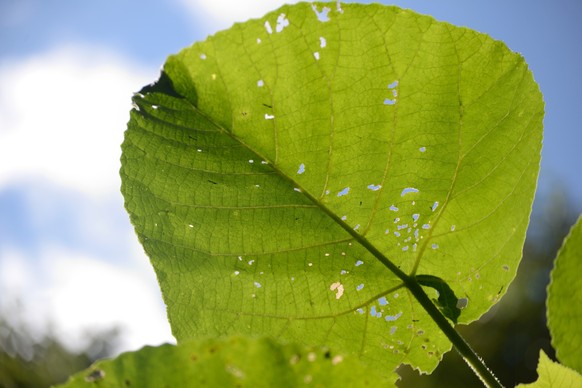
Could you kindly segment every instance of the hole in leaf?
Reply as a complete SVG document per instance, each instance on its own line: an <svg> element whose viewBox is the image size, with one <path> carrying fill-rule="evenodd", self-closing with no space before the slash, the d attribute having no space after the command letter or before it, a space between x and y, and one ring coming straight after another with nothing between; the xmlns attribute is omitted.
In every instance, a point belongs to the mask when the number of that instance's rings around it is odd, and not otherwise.
<svg viewBox="0 0 582 388"><path fill-rule="evenodd" d="M457 302L456 307L459 309L463 309L467 307L468 303L468 298L459 298Z"/></svg>
<svg viewBox="0 0 582 388"><path fill-rule="evenodd" d="M386 321L395 321L402 316L402 312L400 312L394 315L386 315L385 318ZM392 332L391 334L393 334Z"/></svg>
<svg viewBox="0 0 582 388"><path fill-rule="evenodd" d="M340 282L336 282L331 284L330 289L332 291L336 291L336 296L335 294L336 300L339 300L343 294L344 292L344 287Z"/></svg>
<svg viewBox="0 0 582 388"><path fill-rule="evenodd" d="M403 196L410 193L418 193L419 191L418 189L411 187L407 187L409 188L404 188L401 193L401 196Z"/></svg>
<svg viewBox="0 0 582 388"><path fill-rule="evenodd" d="M262 80L258 80L257 85L259 87L263 87L264 85L264 81Z"/></svg>
<svg viewBox="0 0 582 388"><path fill-rule="evenodd" d="M350 189L351 188L347 187L343 189L336 195L339 197L347 195L349 193Z"/></svg>
<svg viewBox="0 0 582 388"><path fill-rule="evenodd" d="M320 39L320 46L321 48L325 48L326 46L326 39L323 37L318 38Z"/></svg>
<svg viewBox="0 0 582 388"><path fill-rule="evenodd" d="M377 185L371 184L367 186L367 188L373 191L377 191L377 190L381 189L382 186L381 185Z"/></svg>
<svg viewBox="0 0 582 388"><path fill-rule="evenodd" d="M265 25L264 23L267 32L269 33L267 34L272 34L273 31L271 26L269 22L270 21L265 21Z"/></svg>
<svg viewBox="0 0 582 388"><path fill-rule="evenodd" d="M282 14L279 15L277 19L276 30L277 33L280 33L285 27L289 26L289 21L286 17L286 15L282 13Z"/></svg>
<svg viewBox="0 0 582 388"><path fill-rule="evenodd" d="M364 264L364 262L360 260L357 260L355 264L356 268L358 266L362 266L360 265Z"/></svg>
<svg viewBox="0 0 582 388"><path fill-rule="evenodd" d="M357 291L361 291L364 287L364 286L363 282L362 284L359 284L356 288Z"/></svg>
<svg viewBox="0 0 582 388"><path fill-rule="evenodd" d="M320 22L326 22L330 20L328 14L331 10L331 9L327 7L323 7L322 11L320 13L317 9L316 5L314 4L312 4L312 8L316 15L316 16Z"/></svg>
<svg viewBox="0 0 582 388"><path fill-rule="evenodd" d="M297 174L303 174L305 171L305 165L302 163L301 163L297 172Z"/></svg>
<svg viewBox="0 0 582 388"><path fill-rule="evenodd" d="M399 210L398 207L394 206L396 205L391 205L389 209L392 211L397 212Z"/></svg>
<svg viewBox="0 0 582 388"><path fill-rule="evenodd" d="M319 60L320 59L320 55L319 52L314 52L313 54L316 60Z"/></svg>

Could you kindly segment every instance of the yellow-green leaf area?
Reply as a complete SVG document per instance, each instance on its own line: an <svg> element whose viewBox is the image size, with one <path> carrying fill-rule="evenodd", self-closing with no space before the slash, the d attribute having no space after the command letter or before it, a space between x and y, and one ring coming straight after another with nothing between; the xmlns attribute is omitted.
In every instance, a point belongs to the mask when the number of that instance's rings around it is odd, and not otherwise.
<svg viewBox="0 0 582 388"><path fill-rule="evenodd" d="M138 351L125 353L112 360L99 361L86 370L78 373L70 378L63 388L97 387L138 387L142 388L177 387L247 387L251 388L270 387L303 387L352 386L387 387L393 385L373 371L363 367L357 359L334 352L328 349L302 347L294 344L282 345L268 338L253 339L241 337L222 339L189 341L179 345L164 345L157 347L146 347Z"/></svg>
<svg viewBox="0 0 582 388"><path fill-rule="evenodd" d="M180 341L207 336L270 335L282 340L337 349L356 356L388 374L403 362L429 372L452 346L402 282L403 276L434 277L463 304L446 306L451 319L463 324L477 319L502 297L519 264L539 168L544 101L523 58L488 36L398 8L378 5L344 4L340 13L333 3L302 3L281 8L260 19L238 24L168 58L160 81L136 94L122 149L122 190L133 225L157 273L174 335ZM445 298L432 288L426 287L432 300ZM320 17L323 7L330 8L326 18Z"/></svg>
<svg viewBox="0 0 582 388"><path fill-rule="evenodd" d="M582 327L580 323L582 319L582 280L580 276L582 269L582 216L572 228L557 256L551 275L551 281L548 289L547 312L548 325L552 339L552 344L556 351L556 356L561 363L577 371L582 374L582 359L579 354L582 347Z"/></svg>
<svg viewBox="0 0 582 388"><path fill-rule="evenodd" d="M537 368L538 378L535 382L528 384L519 384L516 388L578 388L582 386L582 376L575 371L552 360L540 349L540 356L538 366Z"/></svg>

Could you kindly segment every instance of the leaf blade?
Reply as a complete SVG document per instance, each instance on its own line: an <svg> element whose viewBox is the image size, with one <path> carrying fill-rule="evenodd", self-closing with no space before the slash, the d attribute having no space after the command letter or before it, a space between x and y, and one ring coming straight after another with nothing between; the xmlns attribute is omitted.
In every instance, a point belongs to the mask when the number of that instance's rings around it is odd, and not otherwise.
<svg viewBox="0 0 582 388"><path fill-rule="evenodd" d="M579 350L582 345L582 333L578 324L582 299L581 282L579 277L582 254L582 216L571 229L556 257L554 266L550 275L551 280L548 287L547 310L548 327L552 338L552 344L556 350L556 357L566 366L582 373L582 362L579 356Z"/></svg>
<svg viewBox="0 0 582 388"><path fill-rule="evenodd" d="M386 387L392 385L373 371L363 367L356 359L326 349L301 347L295 344L280 344L268 338L253 339L240 337L233 338L191 341L176 346L167 344L157 347L146 347L134 352L127 352L112 360L99 361L85 371L76 374L60 387L67 388L100 386L107 387L135 386L144 388L165 386L182 387L217 386L224 387L290 387L313 384L326 386L335 384L353 386L369 385ZM393 375L394 380L398 377Z"/></svg>
<svg viewBox="0 0 582 388"><path fill-rule="evenodd" d="M346 5L343 15L331 13L330 22L319 23L308 4L282 8L260 20L238 25L170 58L164 67L175 88L168 94L154 88L133 99L141 110L132 112L123 152L139 143L151 164L141 167L138 160L123 159L122 175L128 211L159 277L174 333L180 341L195 336L270 333L292 341L340 346L381 367L393 368L403 361L430 371L450 345L403 287L397 271L413 274L417 271L442 279L458 295L465 295L469 303L459 320L466 323L482 315L504 292L520 257L538 169L543 108L540 94L522 58L491 38L392 7ZM268 34L263 24L285 14L291 25L279 33ZM141 126L162 133L172 141L137 136ZM479 81L470 88L464 78Z"/></svg>

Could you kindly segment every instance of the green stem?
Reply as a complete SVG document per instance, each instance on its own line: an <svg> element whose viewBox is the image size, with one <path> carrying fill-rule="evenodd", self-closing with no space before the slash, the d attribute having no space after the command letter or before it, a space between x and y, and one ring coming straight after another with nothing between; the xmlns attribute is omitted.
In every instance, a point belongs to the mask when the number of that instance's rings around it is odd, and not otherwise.
<svg viewBox="0 0 582 388"><path fill-rule="evenodd" d="M476 374L487 387L492 387L503 388L503 386L484 362L475 352L458 332L454 328L447 319L438 309L429 298L420 285L413 277L407 277L405 283L407 287L444 333L459 353Z"/></svg>

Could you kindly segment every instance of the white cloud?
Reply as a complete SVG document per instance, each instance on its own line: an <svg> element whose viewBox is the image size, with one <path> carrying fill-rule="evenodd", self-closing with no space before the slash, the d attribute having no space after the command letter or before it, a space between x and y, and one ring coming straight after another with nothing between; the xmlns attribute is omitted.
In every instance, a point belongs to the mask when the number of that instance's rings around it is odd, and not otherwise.
<svg viewBox="0 0 582 388"><path fill-rule="evenodd" d="M77 47L67 47L22 60L5 62L0 65L0 151L0 187L18 180L48 179L56 184L95 195L119 190L118 172L119 168L120 146L131 106L131 94L157 77L155 72L140 67L104 51Z"/></svg>
<svg viewBox="0 0 582 388"><path fill-rule="evenodd" d="M155 345L167 342L174 342L152 269L136 247L136 259L130 267L124 267L104 262L98 258L56 247L46 247L33 265L28 258L16 251L8 252L0 252L0 291L5 299L20 299L22 318L26 323L33 326L34 331L40 335L50 326L69 348L78 350L87 345L86 333L98 330L106 330L116 326L123 330L118 351L135 350L146 344ZM10 306L2 307L9 310Z"/></svg>
<svg viewBox="0 0 582 388"><path fill-rule="evenodd" d="M205 20L217 28L215 29L222 29L230 27L235 22L243 22L251 18L257 18L261 17L268 12L272 11L285 4L291 4L299 2L299 0L291 0L287 1L281 0L181 0L182 2L197 20Z"/></svg>

